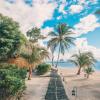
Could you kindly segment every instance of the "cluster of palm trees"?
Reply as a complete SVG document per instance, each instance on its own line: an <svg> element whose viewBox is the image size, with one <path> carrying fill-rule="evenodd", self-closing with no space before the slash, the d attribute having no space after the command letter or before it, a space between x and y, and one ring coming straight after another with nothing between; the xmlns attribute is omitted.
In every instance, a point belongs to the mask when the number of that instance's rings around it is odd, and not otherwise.
<svg viewBox="0 0 100 100"><path fill-rule="evenodd" d="M61 54L63 54L64 56L65 50L68 50L72 44L73 46L74 44L74 38L70 36L75 33L72 32L71 26L70 28L67 24L62 23L64 24L60 24L54 29L56 30L51 32L48 34L52 37L51 38L48 42L48 49L49 47L52 53L52 65L54 65L53 63L54 57L54 53L55 51L58 52L57 62L55 67L57 67L60 55ZM88 75L87 74L88 78L90 73L91 74L93 71L92 72L92 67L93 67L96 61L94 57L92 52L87 52L89 51L85 52L80 52L80 50L78 54L74 54L69 61L73 63L77 66L79 67L79 69L77 73L77 75L80 75L81 69L84 68L84 70Z"/></svg>
<svg viewBox="0 0 100 100"><path fill-rule="evenodd" d="M55 28L54 31L52 31L47 35L51 37L47 44L47 48L51 50L52 56L52 67L54 64L54 55L55 51L58 53L57 60L55 67L57 68L59 62L60 54L63 54L63 56L66 50L67 50L72 46L70 45L74 45L74 39L71 35L75 33L72 32L72 28L68 26L68 25L64 23L62 23L58 24ZM41 35L41 31L40 29L35 27L36 28L33 28L27 32L27 36L29 37L29 40L26 45L26 48L28 48L29 53L22 53L22 56L30 63L29 70L29 79L31 78L32 74L32 69L36 66L41 63L47 58L49 58L49 53L47 49L43 47L40 47L38 43L39 38L40 39L42 39L46 38ZM80 73L82 68L89 68L93 66L96 60L95 59L92 53L90 52L80 52L80 50L78 54L75 54L71 57L70 62L74 63L75 65L79 67L79 69L77 73L78 76Z"/></svg>
<svg viewBox="0 0 100 100"><path fill-rule="evenodd" d="M96 60L91 52L80 52L80 50L78 54L76 54L72 55L71 59L69 61L73 63L77 66L79 67L77 74L78 75L80 75L82 67L86 73L89 74L88 72L92 72L92 67L96 65L95 64Z"/></svg>

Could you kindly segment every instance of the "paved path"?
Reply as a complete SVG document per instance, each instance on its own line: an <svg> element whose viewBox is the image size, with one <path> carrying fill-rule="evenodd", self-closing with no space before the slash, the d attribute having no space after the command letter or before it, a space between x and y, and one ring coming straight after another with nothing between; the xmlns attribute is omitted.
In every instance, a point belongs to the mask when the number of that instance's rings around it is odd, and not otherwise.
<svg viewBox="0 0 100 100"><path fill-rule="evenodd" d="M45 98L45 100L68 100L68 98L65 92L65 90L60 77L56 72L52 72L52 74L50 75L52 75L49 83L47 92Z"/></svg>

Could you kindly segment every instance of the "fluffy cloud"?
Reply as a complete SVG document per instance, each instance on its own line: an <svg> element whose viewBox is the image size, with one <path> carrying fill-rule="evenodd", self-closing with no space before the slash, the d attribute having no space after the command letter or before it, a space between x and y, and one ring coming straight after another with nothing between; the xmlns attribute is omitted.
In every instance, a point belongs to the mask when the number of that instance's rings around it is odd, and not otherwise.
<svg viewBox="0 0 100 100"><path fill-rule="evenodd" d="M78 38L74 41L76 46L73 48L71 48L68 52L67 49L64 55L61 54L60 57L60 59L65 59L63 60L67 61L67 59L71 59L69 58L74 54L79 52L79 49L82 53L83 52L89 51L93 53L95 58L99 61L100 61L100 48L96 48L96 47L88 44L87 38ZM58 54L56 51L54 55L55 56L55 60L57 60L57 56Z"/></svg>
<svg viewBox="0 0 100 100"><path fill-rule="evenodd" d="M81 50L82 52L86 51L90 51L93 52L94 56L97 60L100 60L100 49L95 47L96 46L88 45L88 43L87 38L77 38L75 42L76 46L76 51Z"/></svg>
<svg viewBox="0 0 100 100"><path fill-rule="evenodd" d="M85 17L80 19L80 23L77 24L73 27L75 28L74 32L76 33L75 36L79 36L83 34L85 34L91 31L93 31L98 27L100 27L100 23L98 21L97 17L95 15L91 14Z"/></svg>
<svg viewBox="0 0 100 100"><path fill-rule="evenodd" d="M83 6L81 5L71 5L70 7L70 11L72 14L79 13L83 10Z"/></svg>
<svg viewBox="0 0 100 100"><path fill-rule="evenodd" d="M57 19L58 20L62 19L62 16L58 16Z"/></svg>
<svg viewBox="0 0 100 100"><path fill-rule="evenodd" d="M53 27L47 27L41 30L42 35L47 36L49 32L53 31L54 30Z"/></svg>
<svg viewBox="0 0 100 100"><path fill-rule="evenodd" d="M57 6L55 2L48 2L48 0L33 0L33 5L31 8L29 5L25 4L26 3L22 0L16 0L16 2L12 4L4 0L0 0L0 13L1 13L7 16L11 17L16 21L20 23L21 28L23 32L25 32L34 25L34 26L41 27L45 21L51 19L53 15L54 11L56 7Z"/></svg>
<svg viewBox="0 0 100 100"><path fill-rule="evenodd" d="M65 10L66 3L64 3L60 5L59 8L59 12L63 14L67 14L67 12Z"/></svg>
<svg viewBox="0 0 100 100"><path fill-rule="evenodd" d="M97 0L78 0L78 3L81 4L87 5L90 4L95 4L99 1Z"/></svg>

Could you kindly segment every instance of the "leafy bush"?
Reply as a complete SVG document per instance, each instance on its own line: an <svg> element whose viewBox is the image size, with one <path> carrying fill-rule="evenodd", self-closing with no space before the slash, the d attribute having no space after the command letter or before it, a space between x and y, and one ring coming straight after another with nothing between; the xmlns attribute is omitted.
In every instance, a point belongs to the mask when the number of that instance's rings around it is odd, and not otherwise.
<svg viewBox="0 0 100 100"><path fill-rule="evenodd" d="M51 66L52 65L44 63L39 65L38 64L37 70L37 74L41 75L44 74L50 70Z"/></svg>
<svg viewBox="0 0 100 100"><path fill-rule="evenodd" d="M2 100L6 100L8 98L13 97L17 97L24 91L25 87L25 80L27 72L27 70L25 69L19 68L15 65L7 64L1 64L0 67L0 98L2 98Z"/></svg>

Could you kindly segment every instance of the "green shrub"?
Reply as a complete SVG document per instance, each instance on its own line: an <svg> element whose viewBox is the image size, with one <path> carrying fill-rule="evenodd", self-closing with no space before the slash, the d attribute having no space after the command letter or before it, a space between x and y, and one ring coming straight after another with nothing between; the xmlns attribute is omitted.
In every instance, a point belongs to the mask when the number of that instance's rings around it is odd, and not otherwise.
<svg viewBox="0 0 100 100"><path fill-rule="evenodd" d="M27 70L25 69L19 68L15 65L7 64L0 64L0 98L3 98L0 100L4 100L10 97L14 97L13 96L17 97L19 93L22 93L24 91L25 87L25 80L27 72Z"/></svg>
<svg viewBox="0 0 100 100"><path fill-rule="evenodd" d="M38 64L37 70L37 74L41 75L44 74L50 70L51 66L52 65L44 63L39 65Z"/></svg>

